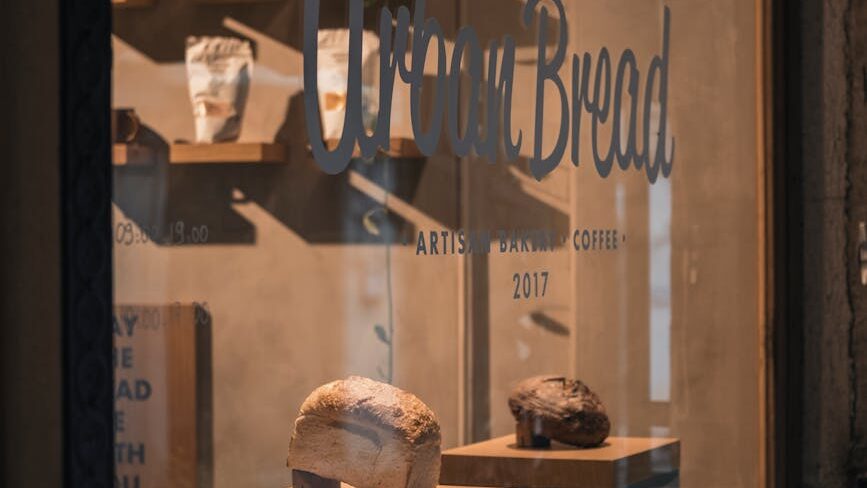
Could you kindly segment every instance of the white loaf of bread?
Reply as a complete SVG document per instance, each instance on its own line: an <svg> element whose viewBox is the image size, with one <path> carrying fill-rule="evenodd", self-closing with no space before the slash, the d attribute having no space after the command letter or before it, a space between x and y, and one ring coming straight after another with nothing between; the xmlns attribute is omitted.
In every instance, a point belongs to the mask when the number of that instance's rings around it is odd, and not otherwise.
<svg viewBox="0 0 867 488"><path fill-rule="evenodd" d="M290 468L315 474L320 477L344 482L358 488L433 488L437 487L440 470L440 428L432 411L415 396L390 385L359 377L352 377L327 384L315 390L304 402L294 426L287 463Z"/></svg>

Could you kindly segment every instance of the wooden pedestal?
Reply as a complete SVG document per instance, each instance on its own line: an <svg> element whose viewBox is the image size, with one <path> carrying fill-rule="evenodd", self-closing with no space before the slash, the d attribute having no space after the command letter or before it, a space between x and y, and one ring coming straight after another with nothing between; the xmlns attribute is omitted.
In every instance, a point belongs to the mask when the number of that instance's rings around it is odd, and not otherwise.
<svg viewBox="0 0 867 488"><path fill-rule="evenodd" d="M441 485L476 486L487 487L570 488L663 487L676 478L679 467L679 441L675 439L624 438L610 437L601 447L580 449L553 442L549 448L530 449L518 447L513 434L488 441L448 450L443 453L440 481Z"/></svg>

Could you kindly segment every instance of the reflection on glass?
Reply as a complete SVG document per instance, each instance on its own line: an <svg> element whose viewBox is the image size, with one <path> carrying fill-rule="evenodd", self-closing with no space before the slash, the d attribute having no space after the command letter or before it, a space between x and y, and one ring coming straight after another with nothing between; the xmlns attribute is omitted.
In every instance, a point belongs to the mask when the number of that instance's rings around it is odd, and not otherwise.
<svg viewBox="0 0 867 488"><path fill-rule="evenodd" d="M429 157L419 153L411 120L414 109L426 116L435 108L438 67L431 48L414 107L411 88L398 76L394 89L389 150L370 158L353 157L344 173L327 175L312 158L303 102L313 96L328 133L313 135L332 149L342 128L348 70L347 1L322 1L318 39L327 44L317 67L324 93L304 93L303 18L307 2L288 0L222 2L156 0L150 8L114 10L114 235L117 477L121 488L191 487L210 488L290 486L294 478L286 457L302 404L321 385L356 374L412 393L435 413L443 450L442 481L478 486L484 473L496 473L498 486L529 486L544 481L581 479L549 462L561 455L583 474L595 460L607 465L605 486L621 486L643 475L659 486L755 487L759 478L757 329L754 63L755 10L747 0L688 3L564 0L568 55L591 53L586 97L605 97L629 48L640 71L635 83L637 127L628 127L629 104L621 107L619 134L643 134L647 69L662 49L665 8L671 11L667 126L663 132L657 92L648 107L649 152L654 154L660 132L677 141L677 162L670 176L649 183L646 173L628 165L601 177L593 158L593 138L606 150L615 117L578 108L581 130L575 144L581 164L572 164L570 146L555 170L538 180L533 173L537 107L543 106L541 146L545 155L556 145L561 119L558 87L547 81L542 101L536 95L540 51L552 56L561 24L551 0L538 3L528 26L521 21L525 0L428 0L425 15L439 20L449 61L461 27L470 26L482 48L511 35L515 45L511 131L525 138L514 162L490 161L473 153L459 159L445 136ZM583 382L573 397L602 399L611 433L600 445L578 447L561 442L538 426L540 414L522 419L530 444L551 445L544 450L522 449L515 440L522 426L508 402L518 382L539 375ZM404 431L338 420L329 425L335 445L365 446L349 453L379 452L362 443ZM197 39L233 38L202 49L208 75L197 81L198 109L192 103L185 50L190 35ZM457 120L466 131L472 84L466 60L442 67L458 89ZM378 100L370 78L381 76L377 49L366 49L360 62L365 71L365 129L371 131ZM364 43L377 44L375 9L419 2L366 2ZM376 398L357 409L339 402L328 412L396 412L401 404ZM246 103L218 96L232 78L244 78ZM560 71L568 97L583 93L568 61ZM489 64L484 63L477 111L487 117ZM241 56L243 68L228 69L220 45ZM489 467L461 464L481 453L492 454ZM589 413L565 409L559 428ZM550 41L539 51L537 22L542 22ZM329 478L296 473L296 480L330 484ZM622 463L627 454L648 462Z"/></svg>

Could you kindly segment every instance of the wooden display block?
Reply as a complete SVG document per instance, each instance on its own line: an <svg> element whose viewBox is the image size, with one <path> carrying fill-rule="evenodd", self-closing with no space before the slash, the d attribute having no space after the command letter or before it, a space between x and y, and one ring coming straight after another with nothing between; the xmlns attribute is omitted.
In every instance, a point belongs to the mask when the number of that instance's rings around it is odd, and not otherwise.
<svg viewBox="0 0 867 488"><path fill-rule="evenodd" d="M154 151L149 147L136 144L113 144L113 164L116 166L139 166L150 165L154 163Z"/></svg>
<svg viewBox="0 0 867 488"><path fill-rule="evenodd" d="M282 145L274 143L226 143L204 144L189 144L175 143L170 146L170 163L175 164L210 164L233 163L285 163L285 149Z"/></svg>
<svg viewBox="0 0 867 488"><path fill-rule="evenodd" d="M550 448L534 449L517 448L514 434L479 443L443 451L440 484L447 485L497 487L605 488L639 486L644 487L664 486L676 476L679 468L679 440L662 438L608 438L602 447L581 449L553 442Z"/></svg>

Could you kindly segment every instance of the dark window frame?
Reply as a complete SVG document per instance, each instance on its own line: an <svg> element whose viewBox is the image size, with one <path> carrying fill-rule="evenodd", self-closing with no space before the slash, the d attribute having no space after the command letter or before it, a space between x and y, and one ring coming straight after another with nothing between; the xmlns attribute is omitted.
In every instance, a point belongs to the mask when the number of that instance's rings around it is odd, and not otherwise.
<svg viewBox="0 0 867 488"><path fill-rule="evenodd" d="M102 487L108 488L114 485L113 377L112 358L112 263L111 216L112 176L110 137L111 77L111 0L60 1L60 63L61 87L60 102L61 246L62 326L63 470L64 484L67 488Z"/></svg>

